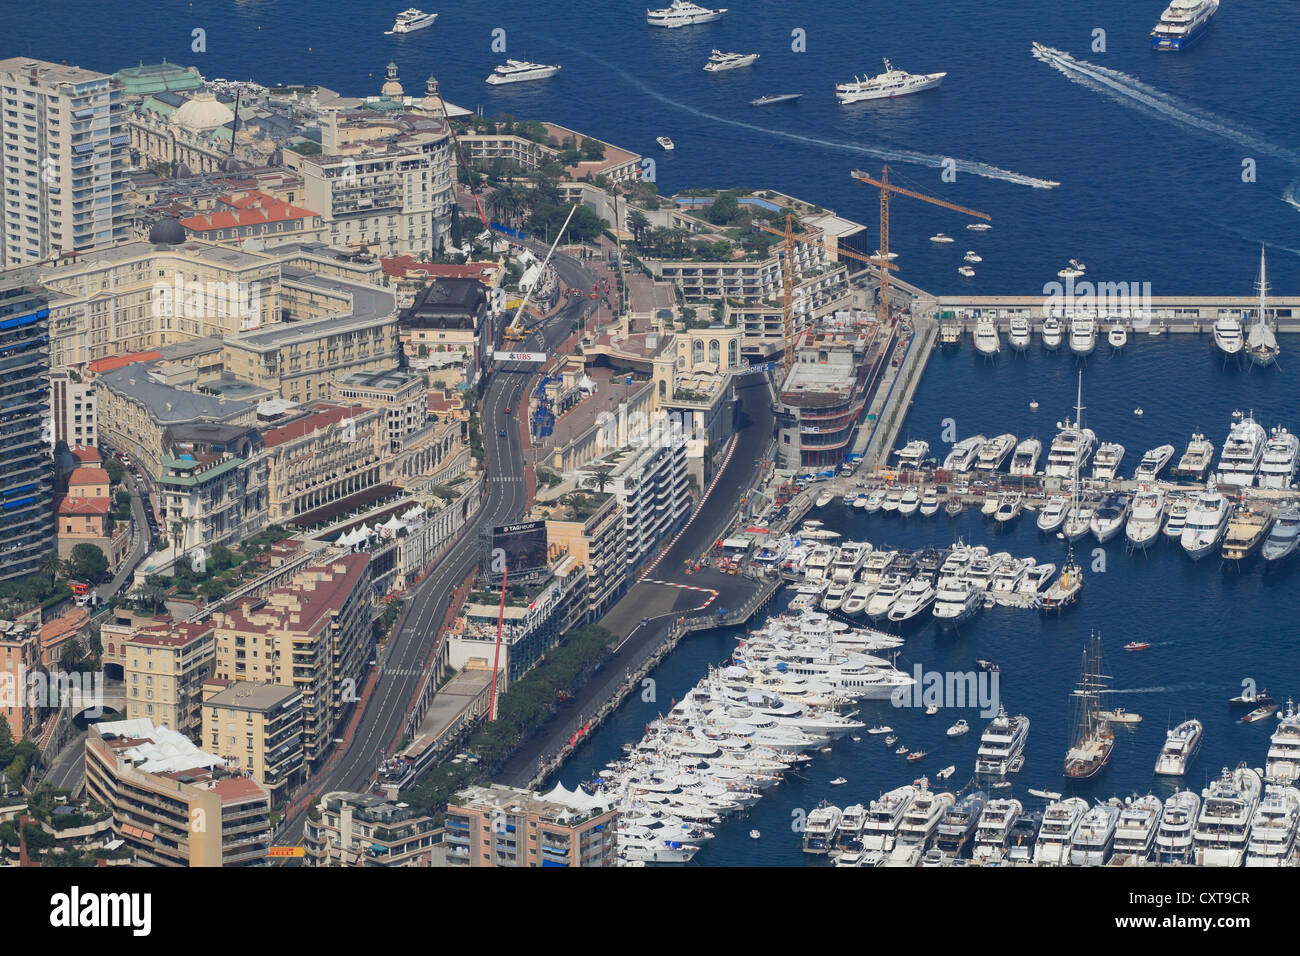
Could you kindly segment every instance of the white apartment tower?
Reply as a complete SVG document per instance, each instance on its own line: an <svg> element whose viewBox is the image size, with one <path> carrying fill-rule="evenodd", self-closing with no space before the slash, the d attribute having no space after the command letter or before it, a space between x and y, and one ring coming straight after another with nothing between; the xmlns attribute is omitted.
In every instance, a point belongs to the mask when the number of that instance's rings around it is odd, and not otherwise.
<svg viewBox="0 0 1300 956"><path fill-rule="evenodd" d="M21 57L0 60L0 177L3 181L3 214L0 218L0 267L12 267L111 244L124 238L124 171L127 142L117 90L108 74Z"/></svg>

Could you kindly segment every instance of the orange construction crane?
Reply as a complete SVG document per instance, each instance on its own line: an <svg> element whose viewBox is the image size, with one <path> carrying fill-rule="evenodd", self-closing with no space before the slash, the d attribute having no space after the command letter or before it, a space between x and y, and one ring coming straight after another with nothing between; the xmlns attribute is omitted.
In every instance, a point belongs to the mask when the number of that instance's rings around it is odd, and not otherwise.
<svg viewBox="0 0 1300 956"><path fill-rule="evenodd" d="M784 304L784 342L783 371L787 374L793 362L794 341L793 318L793 243L797 241L868 263L879 264L879 260L842 246L832 246L805 233L795 233L792 228L792 216L787 212L785 231L780 230L755 222L756 228L785 238L785 252L783 266ZM897 266L890 262L888 269L897 270Z"/></svg>
<svg viewBox="0 0 1300 956"><path fill-rule="evenodd" d="M856 169L852 174L856 180L880 188L880 238L879 259L874 260L877 265L883 266L889 260L889 202L891 193L897 193L991 222L988 214L932 197L889 183L888 176L888 167L884 165L879 181ZM878 316L882 323L887 322L889 315L889 269L881 268L880 293Z"/></svg>

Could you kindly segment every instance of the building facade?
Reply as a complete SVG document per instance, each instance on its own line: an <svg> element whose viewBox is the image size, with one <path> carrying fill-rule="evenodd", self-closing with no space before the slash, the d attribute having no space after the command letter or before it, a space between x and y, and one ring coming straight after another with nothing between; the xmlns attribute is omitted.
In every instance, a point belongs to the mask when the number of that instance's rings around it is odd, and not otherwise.
<svg viewBox="0 0 1300 956"><path fill-rule="evenodd" d="M326 794L315 808L319 818L307 820L305 831L306 863L310 866L422 867L440 865L442 858L442 829L433 818L404 803L395 803L377 795L338 791Z"/></svg>
<svg viewBox="0 0 1300 956"><path fill-rule="evenodd" d="M303 778L303 714L301 693L293 687L259 682L229 681L212 679L204 688L205 696L202 706L202 746L226 759L228 766L244 771L270 794L273 804L280 804Z"/></svg>
<svg viewBox="0 0 1300 956"><path fill-rule="evenodd" d="M202 687L213 671L215 655L214 627L210 622L194 623L160 620L139 627L125 643L124 681L126 686L126 712L128 719L142 719L178 732L197 741L202 724Z"/></svg>
<svg viewBox="0 0 1300 956"><path fill-rule="evenodd" d="M582 809L529 791L495 785L471 787L456 794L445 811L446 862L450 865L472 867L571 867L614 866L617 859L617 810L596 806Z"/></svg>
<svg viewBox="0 0 1300 956"><path fill-rule="evenodd" d="M61 443L69 448L84 447L93 447L97 446L96 405L93 385L73 379L69 369L54 369L50 372L51 392L51 412L55 444Z"/></svg>
<svg viewBox="0 0 1300 956"><path fill-rule="evenodd" d="M252 428L205 423L167 427L162 444L166 447L157 484L163 528L176 538L180 554L196 550L207 552L215 545L233 545L261 531L267 525L269 512L268 465L261 435Z"/></svg>

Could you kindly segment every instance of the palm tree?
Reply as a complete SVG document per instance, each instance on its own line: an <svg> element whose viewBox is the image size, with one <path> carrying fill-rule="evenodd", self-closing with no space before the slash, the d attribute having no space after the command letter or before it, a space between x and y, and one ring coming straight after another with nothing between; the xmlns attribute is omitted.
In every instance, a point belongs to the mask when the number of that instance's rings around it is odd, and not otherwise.
<svg viewBox="0 0 1300 956"><path fill-rule="evenodd" d="M39 567L42 575L49 575L52 579L56 577L65 570L64 563L55 551L49 551L41 559Z"/></svg>
<svg viewBox="0 0 1300 956"><path fill-rule="evenodd" d="M651 224L647 217L638 210L632 210L627 216L626 222L629 229L632 233L634 242L640 247L642 237Z"/></svg>
<svg viewBox="0 0 1300 956"><path fill-rule="evenodd" d="M594 470L592 477L597 487L599 492L603 493L612 480L612 468L609 466L600 466Z"/></svg>

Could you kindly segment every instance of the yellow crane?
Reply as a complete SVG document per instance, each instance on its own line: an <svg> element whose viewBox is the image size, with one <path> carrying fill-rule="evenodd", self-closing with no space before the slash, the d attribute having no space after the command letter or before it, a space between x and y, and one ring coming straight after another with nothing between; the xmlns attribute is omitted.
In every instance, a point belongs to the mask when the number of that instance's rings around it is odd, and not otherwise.
<svg viewBox="0 0 1300 956"><path fill-rule="evenodd" d="M793 362L794 337L793 324L793 245L796 241L867 263L879 264L880 260L838 245L833 247L807 233L795 233L792 228L792 216L787 212L785 230L780 230L755 222L757 228L785 239L785 250L783 266L784 303L783 316L784 323L783 334L784 341L783 370L787 374ZM881 271L897 270L897 266L889 263L887 269Z"/></svg>
<svg viewBox="0 0 1300 956"><path fill-rule="evenodd" d="M532 332L525 327L523 319L524 312L536 283L525 292L512 321L504 330L504 337L506 341L518 342L526 340ZM540 266L538 282L542 281L554 251L578 206L576 203L570 210L563 224Z"/></svg>
<svg viewBox="0 0 1300 956"><path fill-rule="evenodd" d="M889 269L883 267L889 260L889 205L891 193L897 193L991 222L988 214L919 193L890 183L888 179L888 166L883 166L879 181L858 170L853 170L852 177L865 184L878 187L880 191L880 238L879 259L874 260L880 267L880 296L878 308L878 317L881 323L887 322L889 315Z"/></svg>

